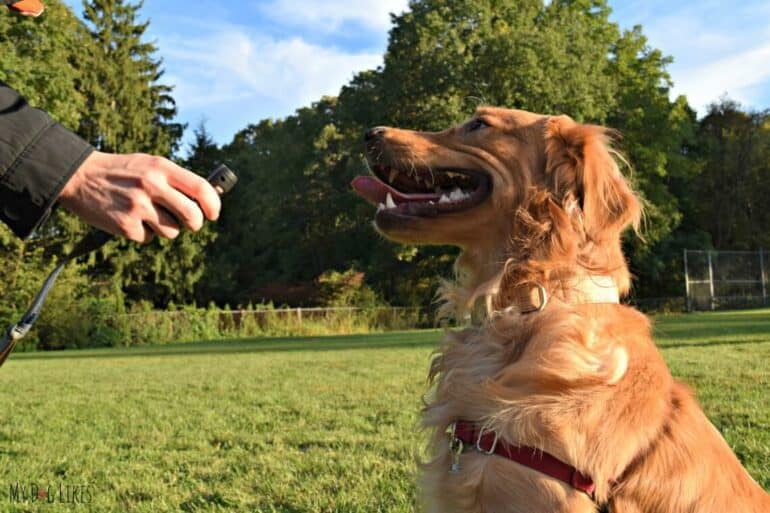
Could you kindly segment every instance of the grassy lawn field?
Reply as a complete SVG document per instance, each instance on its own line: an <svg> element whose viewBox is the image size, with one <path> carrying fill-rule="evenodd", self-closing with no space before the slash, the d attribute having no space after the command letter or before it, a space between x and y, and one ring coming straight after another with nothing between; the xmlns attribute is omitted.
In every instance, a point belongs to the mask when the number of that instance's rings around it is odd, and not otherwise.
<svg viewBox="0 0 770 513"><path fill-rule="evenodd" d="M0 511L189 512L205 511L294 512L410 512L414 510L416 465L424 441L416 428L430 354L442 336L438 330L365 336L204 343L116 350L15 354L0 371ZM770 310L747 312L661 316L656 319L657 339L674 374L692 385L710 416L752 474L768 490L770 482ZM10 494L18 482L26 495L51 486L51 500L59 500L60 486L70 501L75 493L91 502L84 505L32 502L12 505Z"/></svg>

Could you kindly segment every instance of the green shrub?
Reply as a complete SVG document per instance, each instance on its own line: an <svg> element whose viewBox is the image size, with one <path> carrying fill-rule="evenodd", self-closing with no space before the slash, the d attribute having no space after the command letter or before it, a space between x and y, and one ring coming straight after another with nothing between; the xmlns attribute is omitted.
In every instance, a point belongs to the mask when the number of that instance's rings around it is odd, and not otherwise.
<svg viewBox="0 0 770 513"><path fill-rule="evenodd" d="M430 326L430 314L416 309L394 309L387 307L375 307L355 309L340 307L333 308L277 309L271 304L251 306L245 309L232 311L211 305L206 308L171 305L167 311L154 310L149 303L141 302L122 312L117 308L114 300L109 298L93 298L67 304L58 302L42 317L37 328L25 340L24 350L38 349L49 350L73 348L135 346L180 342L273 336L301 336L368 333Z"/></svg>

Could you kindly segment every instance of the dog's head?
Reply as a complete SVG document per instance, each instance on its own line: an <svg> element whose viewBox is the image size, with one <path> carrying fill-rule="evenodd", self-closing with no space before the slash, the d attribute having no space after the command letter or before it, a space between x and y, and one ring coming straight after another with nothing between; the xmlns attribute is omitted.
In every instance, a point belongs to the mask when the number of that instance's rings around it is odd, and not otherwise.
<svg viewBox="0 0 770 513"><path fill-rule="evenodd" d="M641 212L640 203L618 168L608 145L609 133L603 127L579 124L565 116L545 116L517 110L481 107L469 121L441 132L429 133L383 127L371 129L365 135L368 161L375 177L357 177L352 184L358 194L378 206L375 222L377 229L388 238L405 243L454 244L468 251L484 252L488 261L503 262L512 257L520 263L525 261L573 263L608 273L620 272L617 281L622 291L628 289L628 272L620 250L620 234L629 225L637 222Z"/></svg>

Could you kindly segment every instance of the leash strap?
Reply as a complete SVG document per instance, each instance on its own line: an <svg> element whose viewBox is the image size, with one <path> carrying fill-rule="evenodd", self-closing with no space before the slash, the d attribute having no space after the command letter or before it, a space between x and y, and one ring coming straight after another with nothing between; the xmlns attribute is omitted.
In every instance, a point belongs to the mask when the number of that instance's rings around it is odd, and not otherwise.
<svg viewBox="0 0 770 513"><path fill-rule="evenodd" d="M0 341L0 367L13 350L17 342L23 338L30 330L40 315L45 301L61 272L67 264L100 248L113 238L111 234L98 230L94 230L86 235L76 246L70 254L60 262L58 266L54 269L45 281L40 291L30 307L18 323L10 326L6 331ZM221 164L208 179L209 183L221 194L229 192L237 182L238 178L227 166Z"/></svg>
<svg viewBox="0 0 770 513"><path fill-rule="evenodd" d="M45 300L52 289L59 275L67 264L100 248L107 242L112 239L111 235L102 231L96 230L89 233L80 241L69 255L61 261L44 282L43 286L30 307L19 322L9 327L0 342L0 366L2 365L17 343L29 332L41 313Z"/></svg>

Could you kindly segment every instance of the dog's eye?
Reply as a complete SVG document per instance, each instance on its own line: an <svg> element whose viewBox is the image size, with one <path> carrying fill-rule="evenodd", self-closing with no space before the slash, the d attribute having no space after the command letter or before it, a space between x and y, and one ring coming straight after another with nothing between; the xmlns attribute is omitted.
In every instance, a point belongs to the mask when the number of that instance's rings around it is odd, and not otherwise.
<svg viewBox="0 0 770 513"><path fill-rule="evenodd" d="M468 132L473 132L481 129L491 127L488 123L482 119L474 119L468 123L467 128Z"/></svg>

